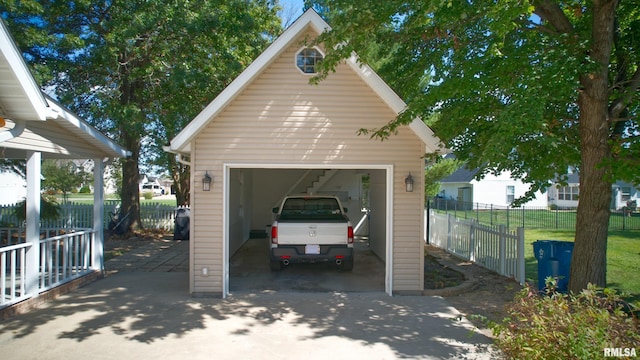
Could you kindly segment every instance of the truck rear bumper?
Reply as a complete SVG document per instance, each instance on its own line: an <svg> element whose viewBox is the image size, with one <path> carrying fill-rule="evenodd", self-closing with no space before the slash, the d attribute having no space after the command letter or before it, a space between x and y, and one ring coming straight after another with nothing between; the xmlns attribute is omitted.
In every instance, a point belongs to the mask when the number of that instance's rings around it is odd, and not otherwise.
<svg viewBox="0 0 640 360"><path fill-rule="evenodd" d="M306 252L306 245L280 245L276 248L271 248L270 255L271 261L281 261L288 260L289 263L303 263L326 262L330 261L334 262L338 260L345 261L353 260L353 248L346 245L320 245L320 249L319 254L310 254Z"/></svg>

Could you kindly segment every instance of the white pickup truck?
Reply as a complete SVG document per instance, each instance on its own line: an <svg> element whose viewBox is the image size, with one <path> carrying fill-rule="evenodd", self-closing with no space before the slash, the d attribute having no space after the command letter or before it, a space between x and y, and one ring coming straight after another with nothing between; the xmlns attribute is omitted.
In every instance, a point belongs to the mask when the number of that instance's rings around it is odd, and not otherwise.
<svg viewBox="0 0 640 360"><path fill-rule="evenodd" d="M353 267L353 228L346 214L347 209L343 208L338 198L334 196L321 196L301 195L299 196L287 196L279 207L272 209L277 216L271 227L270 240L270 265L273 272L293 263L334 262L340 270L351 271Z"/></svg>

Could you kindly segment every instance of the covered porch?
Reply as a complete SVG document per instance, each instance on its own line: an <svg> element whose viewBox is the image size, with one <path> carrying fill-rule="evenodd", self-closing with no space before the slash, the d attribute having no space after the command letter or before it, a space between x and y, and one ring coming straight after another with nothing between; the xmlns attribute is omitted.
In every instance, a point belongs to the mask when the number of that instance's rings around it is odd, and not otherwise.
<svg viewBox="0 0 640 360"><path fill-rule="evenodd" d="M0 20L0 152L6 160L26 160L26 221L22 224L13 224L0 233L0 280L0 310L92 273L103 269L103 227L104 173L105 165L115 158L125 157L130 153L43 93L31 74L4 23ZM92 226L84 228L69 227L52 229L41 227L41 164L43 159L93 159L94 189Z"/></svg>

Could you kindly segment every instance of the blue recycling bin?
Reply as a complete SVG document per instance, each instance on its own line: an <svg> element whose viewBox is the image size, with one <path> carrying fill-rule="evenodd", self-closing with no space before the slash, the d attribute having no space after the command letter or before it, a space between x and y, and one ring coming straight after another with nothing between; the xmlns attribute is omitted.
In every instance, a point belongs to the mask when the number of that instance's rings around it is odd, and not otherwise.
<svg viewBox="0 0 640 360"><path fill-rule="evenodd" d="M541 292L546 286L545 282L546 278L551 277L557 280L557 290L561 292L567 292L570 272L571 261L574 244L573 242L552 240L539 240L533 243L534 254L538 262L538 288Z"/></svg>

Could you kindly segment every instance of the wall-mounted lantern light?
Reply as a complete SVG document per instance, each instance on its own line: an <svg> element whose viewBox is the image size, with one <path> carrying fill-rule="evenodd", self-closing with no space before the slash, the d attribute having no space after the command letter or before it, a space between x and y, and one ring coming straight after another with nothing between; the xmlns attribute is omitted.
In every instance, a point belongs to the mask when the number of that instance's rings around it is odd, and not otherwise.
<svg viewBox="0 0 640 360"><path fill-rule="evenodd" d="M202 179L203 189L203 191L210 191L210 187L212 182L212 177L207 173L209 172L205 172L205 174Z"/></svg>
<svg viewBox="0 0 640 360"><path fill-rule="evenodd" d="M410 172L409 174L405 179L406 192L413 192L413 189L414 181L412 176Z"/></svg>

